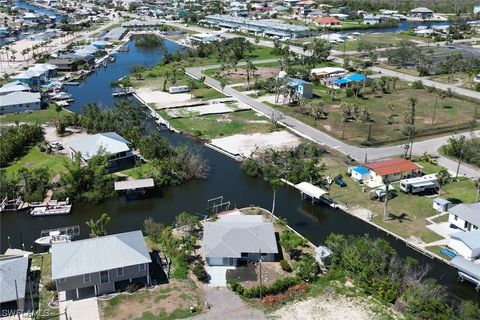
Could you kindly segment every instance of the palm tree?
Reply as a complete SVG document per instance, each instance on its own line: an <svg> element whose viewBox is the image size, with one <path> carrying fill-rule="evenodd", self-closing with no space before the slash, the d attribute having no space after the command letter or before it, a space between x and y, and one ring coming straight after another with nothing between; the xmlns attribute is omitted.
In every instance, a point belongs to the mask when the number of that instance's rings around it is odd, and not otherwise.
<svg viewBox="0 0 480 320"><path fill-rule="evenodd" d="M476 202L480 201L480 178L477 178L474 182L474 184L477 190L476 198Z"/></svg>
<svg viewBox="0 0 480 320"><path fill-rule="evenodd" d="M191 99L193 99L193 90L194 90L196 86L196 81L194 80L196 79L190 78L188 80L187 86L188 85L191 95Z"/></svg>
<svg viewBox="0 0 480 320"><path fill-rule="evenodd" d="M385 193L384 210L384 220L385 222L388 218L388 208L389 190L390 184L387 180L385 184Z"/></svg>
<svg viewBox="0 0 480 320"><path fill-rule="evenodd" d="M270 182L271 185L273 190L273 198L271 214L271 219L273 222L273 217L275 208L276 198L276 192L277 188L281 186L284 183L279 179L272 179Z"/></svg>
<svg viewBox="0 0 480 320"><path fill-rule="evenodd" d="M253 77L255 76L255 72L257 69L255 65L248 59L245 69L246 71L246 75L248 87L248 90L250 90L250 82L252 75Z"/></svg>
<svg viewBox="0 0 480 320"><path fill-rule="evenodd" d="M90 219L90 221L86 221L86 225L90 228L90 237L95 238L93 237L98 237L107 235L106 231L105 226L111 219L109 215L105 213L103 213L97 221L93 221L93 219Z"/></svg>
<svg viewBox="0 0 480 320"><path fill-rule="evenodd" d="M223 93L224 91L224 89L226 85L226 83L224 79L221 79L220 82L220 86Z"/></svg>

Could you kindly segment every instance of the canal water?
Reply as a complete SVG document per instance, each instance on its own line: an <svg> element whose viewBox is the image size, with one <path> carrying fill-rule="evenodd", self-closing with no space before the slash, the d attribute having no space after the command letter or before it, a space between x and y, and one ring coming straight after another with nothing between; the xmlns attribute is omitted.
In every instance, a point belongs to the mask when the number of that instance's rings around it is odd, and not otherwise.
<svg viewBox="0 0 480 320"><path fill-rule="evenodd" d="M35 12L36 14L54 16L56 17L56 21L59 22L64 17L56 12L57 11L42 8L40 7L35 6L25 1L21 0L14 0L13 5L17 7L17 8L24 9L26 10Z"/></svg>
<svg viewBox="0 0 480 320"><path fill-rule="evenodd" d="M414 28L420 26L425 26L429 27L450 25L452 23L449 21L427 22L410 21L401 21L397 26L393 27L386 28L370 29L358 29L344 30L337 32L341 34L361 33L359 34L372 33L391 33L403 31L408 31L410 28Z"/></svg>
<svg viewBox="0 0 480 320"><path fill-rule="evenodd" d="M206 213L207 199L223 196L225 201L231 201L231 208L255 205L270 209L272 204L272 189L264 179L248 177L242 172L239 164L231 159L211 150L194 140L177 134L164 132L163 135L174 145L185 143L200 150L208 161L212 169L208 179L190 181L182 185L162 188L145 200L127 201L122 197L107 200L98 206L85 203L75 204L70 215L54 217L31 217L25 212L4 214L0 215L1 232L0 243L2 252L10 246L19 248L23 242L26 250L40 250L33 245L33 241L40 236L40 231L44 229L76 225L81 227L81 238L88 238L88 229L84 221L91 219L97 219L101 213L108 213L112 218L106 229L110 234L140 229L145 219L151 217L158 222L170 225L178 213L185 211L202 214ZM280 187L277 192L276 215L287 218L290 225L316 245L321 244L330 233L335 233L359 235L368 234L372 237L380 237L388 240L402 257L410 256L418 260L423 264L429 264L433 267L429 275L447 287L452 296L471 299L479 299L472 286L458 283L455 270L447 265L426 257L407 247L403 242L396 240L366 223L339 210L333 211L330 207L322 205L313 205L306 201L302 201L299 192L289 187ZM138 48L129 43L130 52L119 54L117 61L87 78L83 86L69 88L77 103L71 107L74 112L81 112L82 103L99 102L106 106L112 105L109 83L129 73L131 66L137 64L153 65L162 58L157 49ZM168 42L167 46L171 51L180 49L175 43Z"/></svg>

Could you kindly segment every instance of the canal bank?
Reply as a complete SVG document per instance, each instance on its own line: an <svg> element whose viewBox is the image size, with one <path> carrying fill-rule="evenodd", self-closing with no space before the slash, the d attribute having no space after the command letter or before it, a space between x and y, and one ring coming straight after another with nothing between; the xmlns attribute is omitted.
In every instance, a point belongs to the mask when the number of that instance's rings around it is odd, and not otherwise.
<svg viewBox="0 0 480 320"><path fill-rule="evenodd" d="M34 218L23 212L4 214L0 215L1 233L1 248L3 252L9 245L20 248L23 242L27 250L39 236L41 230L52 228L79 225L81 229L81 238L88 238L88 229L84 222L90 219L98 219L101 213L106 212L113 218L106 229L110 234L134 230L143 228L143 221L151 216L155 221L170 225L178 213L185 211L202 213L206 212L207 200L219 196L224 196L224 200L231 201L233 207L245 207L253 205L270 208L273 194L270 184L262 179L249 177L244 174L238 163L206 147L194 140L174 133L162 132L162 135L175 145L186 143L193 148L200 149L212 168L210 176L204 180L194 180L178 186L166 187L156 191L148 199L137 201L127 201L122 197L110 199L98 205L83 203L75 204L71 215L66 216ZM457 297L474 299L478 298L472 286L465 283L458 283L456 271L447 265L424 256L408 247L402 241L397 240L374 227L354 218L340 210L334 210L328 206L316 205L301 200L301 196L297 191L287 187L281 187L277 189L276 215L286 218L290 226L316 245L323 243L330 233L361 235L368 234L372 237L386 238L402 257L410 256L425 264L433 266L429 276L446 286L452 295ZM114 101L111 95L110 83L129 73L132 66L137 64L154 65L162 58L157 49L136 48L133 43L129 43L129 53L119 53L116 63L110 64L104 69L99 69L79 86L68 88L76 100L70 110L81 113L83 105L92 102L99 102L106 108L110 107ZM181 48L175 44L167 41L167 48L172 51Z"/></svg>

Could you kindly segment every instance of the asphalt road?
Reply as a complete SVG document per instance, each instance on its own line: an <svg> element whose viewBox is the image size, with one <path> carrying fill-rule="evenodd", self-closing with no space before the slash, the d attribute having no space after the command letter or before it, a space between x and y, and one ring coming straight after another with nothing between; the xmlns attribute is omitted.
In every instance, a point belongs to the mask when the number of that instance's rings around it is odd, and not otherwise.
<svg viewBox="0 0 480 320"><path fill-rule="evenodd" d="M223 92L250 106L253 109L269 117L273 115L277 118L282 118L281 123L299 135L305 138L330 147L339 151L362 163L366 157L369 161L401 155L403 152L402 146L395 146L373 147L366 148L350 145L282 113L273 108L230 87L224 87ZM452 172L456 172L458 163L442 156L438 153L438 149L456 134L430 139L414 143L412 151L413 155L421 155L426 152L437 157L439 164L445 167ZM460 88L454 85L442 83L374 66L371 70L388 76L395 76L403 80L410 82L420 80L426 85L444 90L450 89L458 94L473 98L480 99L480 92ZM220 67L220 65L211 65L213 66L187 68L186 72L193 77L198 78L205 76L205 83L210 86L218 90L222 90L220 82L210 77L203 75L202 71L208 69L215 69ZM225 37L238 37L238 35L229 33L224 31L214 31L196 26L192 27L179 23L167 21L167 24L183 29L199 32L221 34ZM474 178L480 177L480 170L466 164L462 164L459 171L459 175ZM305 52L301 47L290 46L290 50L301 55L307 55L311 52ZM268 40L261 39L258 44L267 47L273 47L273 42ZM331 59L339 63L343 63L343 59L337 56L341 52L333 52ZM279 60L277 59L269 59L256 61L254 63L265 63ZM254 39L246 36L247 40L254 42ZM473 133L480 136L480 130Z"/></svg>
<svg viewBox="0 0 480 320"><path fill-rule="evenodd" d="M223 92L228 95L249 106L258 112L270 117L274 117L280 119L281 123L302 137L337 150L360 162L364 161L365 157L370 161L400 155L404 152L401 146L371 147L367 148L350 145L289 116L288 116L269 106L231 87L225 86ZM442 156L438 153L438 149L444 144L454 135L449 135L441 137L422 141L414 143L412 151L413 155L421 155L426 152L437 157L440 164L455 173L457 168L457 163ZM220 68L220 64L203 67L192 67L186 69L186 73L193 77L198 79L205 75L205 83L210 86L220 91L223 90L219 81L203 74L203 70ZM462 165L458 174L471 178L480 177L480 171L470 166ZM276 61L276 59L257 60L255 63L266 63ZM480 130L473 133L480 136ZM239 63L239 65L244 65L244 63Z"/></svg>

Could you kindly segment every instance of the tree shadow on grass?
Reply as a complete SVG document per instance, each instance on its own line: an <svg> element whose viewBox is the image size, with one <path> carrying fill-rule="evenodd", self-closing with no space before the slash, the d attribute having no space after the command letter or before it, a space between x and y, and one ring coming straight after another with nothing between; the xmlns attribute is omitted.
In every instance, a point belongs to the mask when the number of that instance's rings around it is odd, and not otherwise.
<svg viewBox="0 0 480 320"><path fill-rule="evenodd" d="M402 223L406 220L408 221L412 221L412 219L408 218L408 214L403 212L404 213L402 213L398 215L393 214L389 213L388 215L388 219L387 220L391 221L398 220L398 222Z"/></svg>

